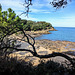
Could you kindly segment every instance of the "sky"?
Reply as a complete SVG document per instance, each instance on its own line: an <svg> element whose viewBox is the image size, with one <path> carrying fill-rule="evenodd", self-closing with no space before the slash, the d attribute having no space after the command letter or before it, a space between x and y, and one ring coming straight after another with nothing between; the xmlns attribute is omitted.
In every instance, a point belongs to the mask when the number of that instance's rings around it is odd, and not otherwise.
<svg viewBox="0 0 75 75"><path fill-rule="evenodd" d="M52 26L57 27L75 27L75 0L72 0L72 2L69 2L67 6L65 8L61 8L57 10L54 8L48 3L51 3L49 2L53 0L41 0L43 1L39 0L34 0L32 1L33 5L31 6L30 7L30 11L31 11L28 16L27 18L24 13L22 16L21 14L20 18L23 19L31 20L36 21L44 21L48 22L52 24ZM0 0L0 2L2 6L2 10L5 11L9 8L12 8L15 12L18 16L19 15L23 12L25 11L25 7L22 5L24 2L24 0Z"/></svg>

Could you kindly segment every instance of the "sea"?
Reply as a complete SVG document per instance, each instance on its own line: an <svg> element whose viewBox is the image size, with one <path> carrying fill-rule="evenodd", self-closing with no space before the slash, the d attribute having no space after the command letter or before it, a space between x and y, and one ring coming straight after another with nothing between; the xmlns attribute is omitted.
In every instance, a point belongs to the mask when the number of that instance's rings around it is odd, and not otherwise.
<svg viewBox="0 0 75 75"><path fill-rule="evenodd" d="M48 31L52 34L44 34L40 36L35 38L37 40L41 40L45 39L55 41L57 40L62 41L68 41L75 42L75 27L53 27L58 31Z"/></svg>

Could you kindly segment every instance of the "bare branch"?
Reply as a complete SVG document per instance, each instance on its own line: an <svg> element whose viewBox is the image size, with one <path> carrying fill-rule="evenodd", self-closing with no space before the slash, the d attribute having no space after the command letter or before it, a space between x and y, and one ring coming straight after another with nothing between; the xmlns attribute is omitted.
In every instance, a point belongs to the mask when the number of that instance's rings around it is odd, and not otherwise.
<svg viewBox="0 0 75 75"><path fill-rule="evenodd" d="M32 5L32 0L24 0L26 1L22 4L20 5L23 5L25 7L25 11L19 15L20 17L23 13L24 14L28 17L28 14L30 11L29 7Z"/></svg>
<svg viewBox="0 0 75 75"><path fill-rule="evenodd" d="M47 58L59 56L63 57L70 61L73 66L74 64L71 57L69 57L69 56L62 53L53 52L52 54L44 55L36 55L36 57L43 58Z"/></svg>
<svg viewBox="0 0 75 75"><path fill-rule="evenodd" d="M27 43L31 45L33 49L35 55L36 54L37 54L34 44L35 44L35 40L33 44L32 43L31 44L28 36L30 35L26 36L28 35L26 35L23 29L21 29L21 30L26 38L27 38ZM30 37L31 37L32 36L30 36Z"/></svg>
<svg viewBox="0 0 75 75"><path fill-rule="evenodd" d="M18 51L26 51L30 52L33 56L40 58L49 58L59 56L66 58L69 62L70 60L70 62L73 66L74 64L71 57L68 56L62 53L59 53L55 52L51 54L45 55L38 55L37 53L35 54L36 53L32 51L27 49L19 49L12 47L4 47L0 49L3 49L8 48L6 49L10 48L8 49L14 49Z"/></svg>
<svg viewBox="0 0 75 75"><path fill-rule="evenodd" d="M26 49L19 49L12 47L2 47L4 48L0 48L0 50L5 49L5 48L8 49L14 49L18 51L27 51L33 54L34 54L34 52L30 50Z"/></svg>
<svg viewBox="0 0 75 75"><path fill-rule="evenodd" d="M33 41L33 46L35 44L35 40L31 35L27 34L25 35L28 35Z"/></svg>

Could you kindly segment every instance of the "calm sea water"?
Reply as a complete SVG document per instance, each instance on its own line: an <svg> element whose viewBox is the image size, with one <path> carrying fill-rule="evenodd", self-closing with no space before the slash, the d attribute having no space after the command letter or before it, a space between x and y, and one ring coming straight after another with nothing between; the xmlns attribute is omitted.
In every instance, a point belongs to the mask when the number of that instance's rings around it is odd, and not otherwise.
<svg viewBox="0 0 75 75"><path fill-rule="evenodd" d="M75 27L53 27L58 31L49 31L53 34L44 34L39 37L34 38L37 40L39 40L46 39L56 41L57 40L64 41L68 41L75 42Z"/></svg>

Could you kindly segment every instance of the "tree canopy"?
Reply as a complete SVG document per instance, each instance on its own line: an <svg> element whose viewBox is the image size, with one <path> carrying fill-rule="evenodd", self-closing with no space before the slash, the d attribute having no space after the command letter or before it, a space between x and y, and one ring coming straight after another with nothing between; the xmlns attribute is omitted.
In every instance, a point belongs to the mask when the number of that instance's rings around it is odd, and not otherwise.
<svg viewBox="0 0 75 75"><path fill-rule="evenodd" d="M46 29L50 29L52 26L51 24L44 21L38 21L39 22L31 21L31 20L21 20L22 23L21 24L23 24L23 28L25 31L37 31L37 30L46 30ZM26 22L25 24L23 22ZM27 22L26 22L27 21Z"/></svg>
<svg viewBox="0 0 75 75"><path fill-rule="evenodd" d="M8 11L3 11L2 13L2 8L0 8L0 38L6 36L4 35L10 34L18 30L19 29L15 27L18 27L18 25L20 21L20 20L19 16L16 16L15 12L10 8L9 7Z"/></svg>

